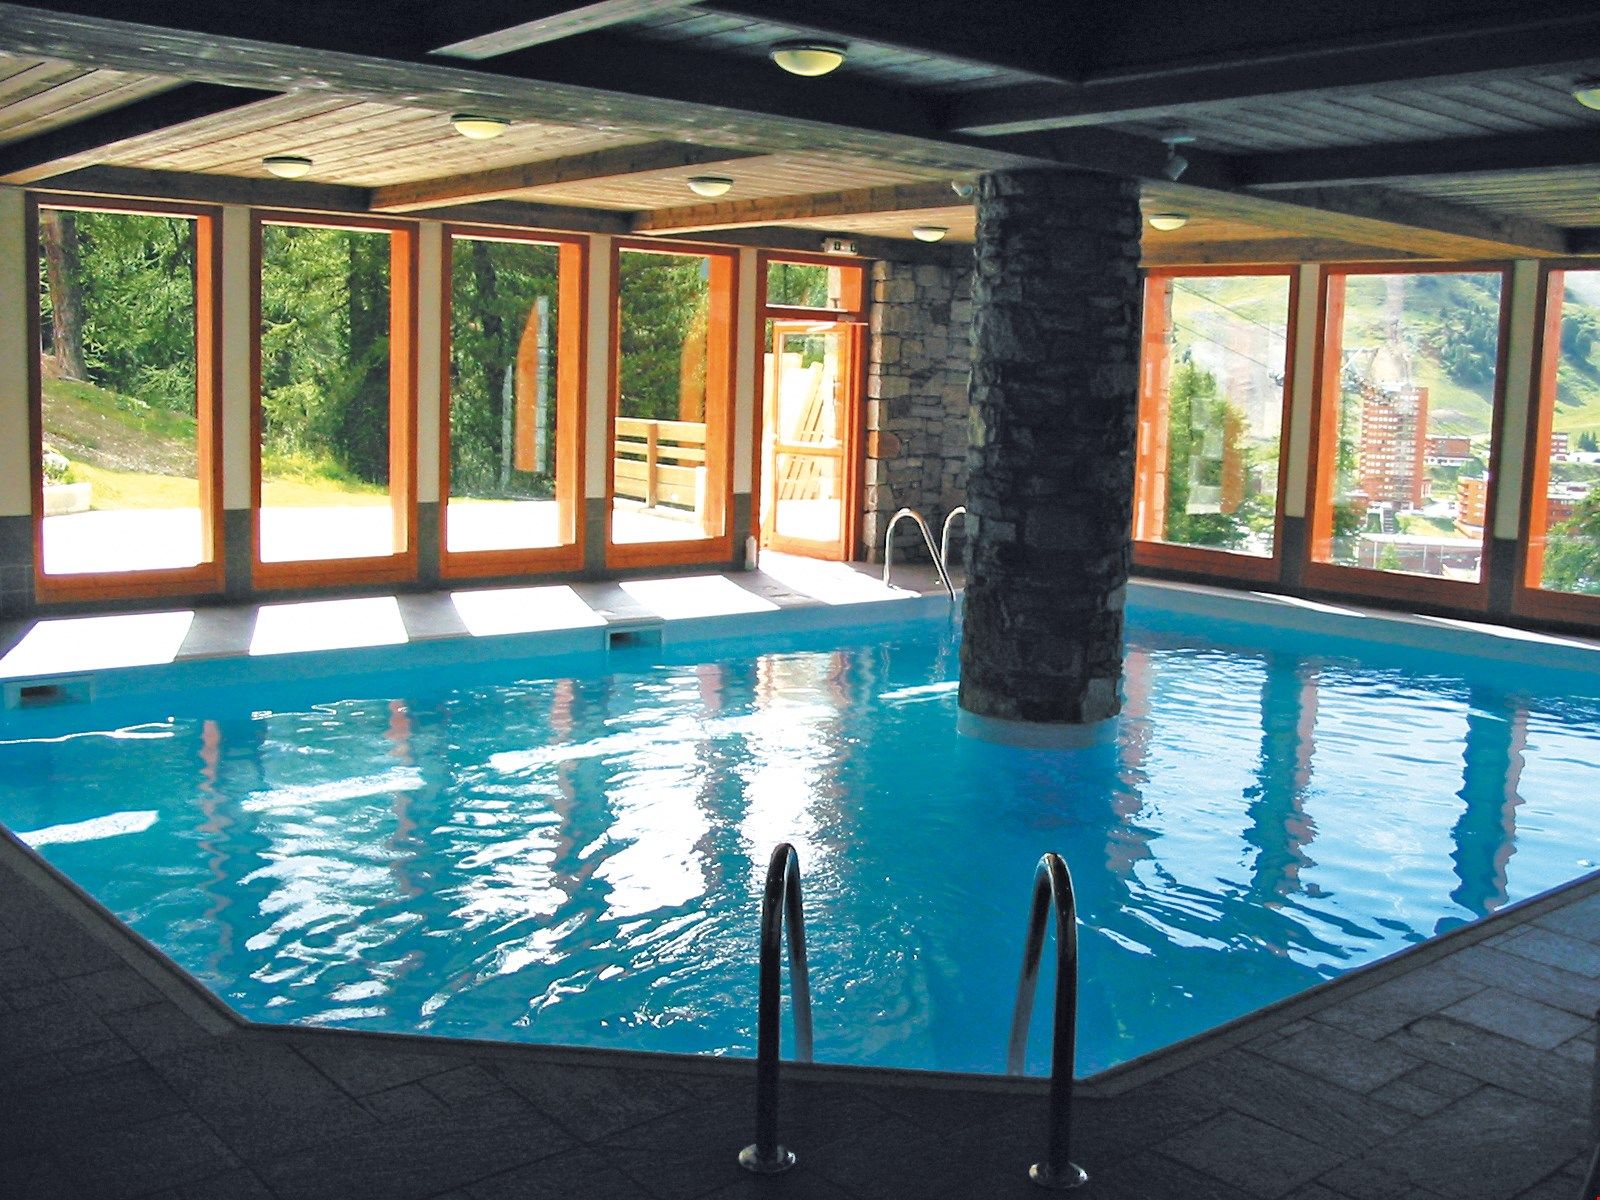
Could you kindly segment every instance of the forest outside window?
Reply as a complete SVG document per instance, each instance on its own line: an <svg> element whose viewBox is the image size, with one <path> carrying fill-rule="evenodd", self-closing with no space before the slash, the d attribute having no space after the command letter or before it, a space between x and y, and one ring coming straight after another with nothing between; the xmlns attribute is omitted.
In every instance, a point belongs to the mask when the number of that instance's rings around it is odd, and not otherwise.
<svg viewBox="0 0 1600 1200"><path fill-rule="evenodd" d="M576 547L579 537L580 464L585 248L579 240L536 240L495 232L453 231L450 240L450 351L447 364L445 437L448 486L445 543L449 559L457 569L492 572L531 562L526 552Z"/></svg>
<svg viewBox="0 0 1600 1200"><path fill-rule="evenodd" d="M1548 274L1540 383L1532 420L1528 478L1527 556L1523 584L1539 596L1537 607L1559 606L1569 611L1552 615L1600 616L1600 270L1555 269Z"/></svg>
<svg viewBox="0 0 1600 1200"><path fill-rule="evenodd" d="M214 215L130 203L115 210L45 202L35 209L38 349L34 456L40 555L38 574L41 596L72 599L75 588L131 592L202 590L216 585L220 564L216 429L216 235Z"/></svg>
<svg viewBox="0 0 1600 1200"><path fill-rule="evenodd" d="M1142 360L1134 528L1142 557L1178 559L1166 550L1172 546L1270 561L1276 553L1285 381L1288 373L1293 281L1291 274L1154 274L1147 282ZM1236 557L1226 570L1248 571L1253 565Z"/></svg>
<svg viewBox="0 0 1600 1200"><path fill-rule="evenodd" d="M391 559L410 550L411 402L415 367L410 332L414 309L413 233L408 229L334 224L307 225L267 218L259 223L258 313L258 562L268 564Z"/></svg>
<svg viewBox="0 0 1600 1200"><path fill-rule="evenodd" d="M735 255L655 250L629 244L616 250L616 349L612 437L610 541L613 545L683 543L726 538L729 479L728 467L732 387L731 348ZM712 553L704 547L689 547L690 558Z"/></svg>
<svg viewBox="0 0 1600 1200"><path fill-rule="evenodd" d="M1488 465L1494 460L1500 363L1502 271L1448 271L1426 272L1341 271L1328 277L1320 390L1311 552L1313 563L1476 585L1482 580L1485 531L1493 515Z"/></svg>

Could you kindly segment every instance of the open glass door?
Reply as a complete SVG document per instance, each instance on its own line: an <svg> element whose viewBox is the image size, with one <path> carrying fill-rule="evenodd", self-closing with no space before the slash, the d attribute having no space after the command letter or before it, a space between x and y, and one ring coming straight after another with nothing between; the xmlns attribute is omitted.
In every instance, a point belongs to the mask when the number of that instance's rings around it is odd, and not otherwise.
<svg viewBox="0 0 1600 1200"><path fill-rule="evenodd" d="M761 529L765 548L836 560L848 558L847 532L850 473L861 325L854 324L770 320L770 344L765 363Z"/></svg>

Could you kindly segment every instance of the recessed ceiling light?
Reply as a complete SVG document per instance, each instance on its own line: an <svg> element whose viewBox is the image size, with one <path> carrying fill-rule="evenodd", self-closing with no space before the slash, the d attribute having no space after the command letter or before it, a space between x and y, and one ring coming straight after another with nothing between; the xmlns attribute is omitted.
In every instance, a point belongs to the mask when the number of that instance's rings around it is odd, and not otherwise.
<svg viewBox="0 0 1600 1200"><path fill-rule="evenodd" d="M308 174L312 168L314 162L309 158L301 156L280 155L264 157L262 163L266 170L277 177L289 179L301 178Z"/></svg>
<svg viewBox="0 0 1600 1200"><path fill-rule="evenodd" d="M1573 98L1586 107L1591 109L1600 110L1600 78L1585 78L1576 81L1572 89Z"/></svg>
<svg viewBox="0 0 1600 1200"><path fill-rule="evenodd" d="M810 40L793 40L776 43L770 48L770 55L775 63L789 73L807 77L815 77L827 74L838 68L845 61L847 47L841 43Z"/></svg>
<svg viewBox="0 0 1600 1200"><path fill-rule="evenodd" d="M912 234L918 240L926 242L936 242L944 238L948 232L948 227L937 225L919 225L912 228Z"/></svg>
<svg viewBox="0 0 1600 1200"><path fill-rule="evenodd" d="M687 184L691 191L700 196L710 198L723 196L733 187L734 179L725 176L713 175L701 175L688 178Z"/></svg>
<svg viewBox="0 0 1600 1200"><path fill-rule="evenodd" d="M506 118L467 113L458 113L451 116L451 123L459 134L473 140L487 140L497 137L506 131L510 123Z"/></svg>
<svg viewBox="0 0 1600 1200"><path fill-rule="evenodd" d="M1180 212L1163 212L1150 214L1147 219L1151 227L1157 230L1167 232L1174 231L1183 227L1189 220L1188 214Z"/></svg>

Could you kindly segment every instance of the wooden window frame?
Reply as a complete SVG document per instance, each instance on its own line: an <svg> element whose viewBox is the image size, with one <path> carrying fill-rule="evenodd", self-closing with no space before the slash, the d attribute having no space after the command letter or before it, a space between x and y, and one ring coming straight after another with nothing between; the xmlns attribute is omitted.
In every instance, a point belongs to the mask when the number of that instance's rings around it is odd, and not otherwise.
<svg viewBox="0 0 1600 1200"><path fill-rule="evenodd" d="M1505 395L1509 348L1512 268L1507 261L1480 262L1374 262L1325 264L1318 304L1318 328L1312 404L1306 540L1302 579L1306 590L1349 596L1403 601L1421 606L1487 613L1495 549L1496 487L1488 487L1478 581L1474 582L1337 564L1318 560L1317 553L1332 544L1333 490L1336 481L1337 427L1345 279L1359 275L1496 274L1501 276L1497 349L1490 432L1489 481L1499 480L1504 449Z"/></svg>
<svg viewBox="0 0 1600 1200"><path fill-rule="evenodd" d="M1556 397L1565 273L1571 269L1600 273L1600 262L1593 260L1554 260L1541 263L1535 309L1534 367L1527 422L1522 495L1522 517L1518 539L1518 558L1511 607L1514 615L1569 624L1600 625L1600 596L1563 592L1541 586L1550 460L1549 451Z"/></svg>
<svg viewBox="0 0 1600 1200"><path fill-rule="evenodd" d="M221 209L211 206L30 192L24 211L25 282L30 298L27 309L30 470L35 597L42 604L121 599L151 599L221 592L225 582L222 466ZM77 212L158 216L192 220L195 224L195 348L197 485L204 561L191 567L51 575L44 572L43 434L38 223L40 207Z"/></svg>
<svg viewBox="0 0 1600 1200"><path fill-rule="evenodd" d="M452 223L444 225L441 263L442 285L442 339L439 423L440 533L440 574L445 580L573 571L583 568L585 549L584 479L589 295L591 241L583 235ZM558 546L469 551L449 550L449 505L451 497L451 399L453 339L453 245L458 238L550 246L558 249L558 290L556 409L556 498L562 542Z"/></svg>
<svg viewBox="0 0 1600 1200"><path fill-rule="evenodd" d="M1149 303L1156 287L1168 287L1174 278L1283 276L1288 279L1286 341L1280 418L1279 455L1274 513L1273 548L1272 556L1257 556L1231 550L1134 539L1132 557L1134 566L1264 583L1277 581L1282 575L1287 465L1295 373L1300 291L1299 269L1294 265L1151 268L1146 273L1141 341L1138 436L1134 459L1136 506L1145 490L1146 476L1140 473L1140 450L1149 424L1147 408L1158 388L1165 388L1166 373L1152 374L1149 356L1159 342L1163 365L1166 361L1165 307ZM1165 472L1152 478L1165 479Z"/></svg>
<svg viewBox="0 0 1600 1200"><path fill-rule="evenodd" d="M751 368L754 381L753 458L751 476L752 532L761 540L761 511L764 494L764 442L766 405L765 332L768 321L793 321L850 326L854 384L844 424L849 442L845 449L842 493L845 515L838 551L843 562L861 557L864 520L864 491L866 444L866 400L869 366L867 331L871 260L797 252L762 250L757 253L756 347ZM855 273L854 285L847 289L846 299L852 302L836 309L769 304L769 266L775 262L849 269Z"/></svg>
<svg viewBox="0 0 1600 1200"><path fill-rule="evenodd" d="M417 223L374 217L273 210L251 211L250 337L251 359L250 451L252 536L251 541L252 584L256 592L357 584L394 584L414 580L418 574L417 429L419 236ZM262 480L261 468L262 406L261 320L262 232L266 224L379 233L390 237L390 364L390 499L394 522L394 543L401 548L385 556L262 562L261 555Z"/></svg>
<svg viewBox="0 0 1600 1200"><path fill-rule="evenodd" d="M740 249L724 245L619 237L612 240L610 266L610 345L607 394L604 543L606 568L615 569L687 565L722 565L732 560L733 472L738 363L739 277ZM620 404L621 316L620 263L624 251L710 258L707 366L707 423L709 439L713 376L721 382L716 403L724 427L721 438L721 481L708 480L707 502L720 508L723 532L719 536L656 542L614 542L616 430Z"/></svg>

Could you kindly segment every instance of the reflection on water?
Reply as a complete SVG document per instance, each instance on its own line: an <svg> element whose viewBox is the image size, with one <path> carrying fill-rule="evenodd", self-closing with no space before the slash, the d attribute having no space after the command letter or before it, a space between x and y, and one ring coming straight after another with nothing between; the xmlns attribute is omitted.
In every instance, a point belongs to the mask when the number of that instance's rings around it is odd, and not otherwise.
<svg viewBox="0 0 1600 1200"><path fill-rule="evenodd" d="M954 640L932 631L882 645L776 649L753 659L613 657L613 673L490 682L419 676L404 695L345 699L255 693L201 715L102 735L19 737L0 745L0 817L246 1014L261 1019L693 1052L751 1053L755 1004L755 915L767 852L781 839L798 845L805 876L821 1058L946 1069L999 1070L1033 863L1045 849L1061 850L1075 874L1082 924L1081 1066L1091 1071L1186 1036L1580 873L1597 848L1583 805L1593 789L1596 702L1539 688L1522 693L1468 662L1368 665L1309 653L1228 651L1191 635L1133 632L1118 743L1070 754L1002 748L954 736ZM1045 1067L1043 1022L1031 1065Z"/></svg>

